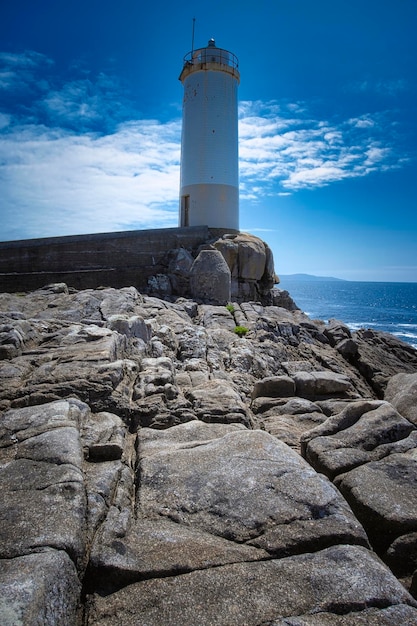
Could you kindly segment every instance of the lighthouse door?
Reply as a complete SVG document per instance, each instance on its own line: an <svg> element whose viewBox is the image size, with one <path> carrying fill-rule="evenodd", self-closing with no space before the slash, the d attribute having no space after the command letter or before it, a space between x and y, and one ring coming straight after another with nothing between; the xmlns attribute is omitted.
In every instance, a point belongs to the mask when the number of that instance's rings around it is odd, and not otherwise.
<svg viewBox="0 0 417 626"><path fill-rule="evenodd" d="M189 226L189 213L190 201L190 197L189 195L185 195L181 197L181 227L185 227Z"/></svg>

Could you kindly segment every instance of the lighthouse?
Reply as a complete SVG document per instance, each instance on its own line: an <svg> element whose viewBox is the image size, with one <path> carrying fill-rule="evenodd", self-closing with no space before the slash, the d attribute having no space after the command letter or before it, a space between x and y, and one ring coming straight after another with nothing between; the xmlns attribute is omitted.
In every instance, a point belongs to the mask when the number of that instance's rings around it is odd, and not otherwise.
<svg viewBox="0 0 417 626"><path fill-rule="evenodd" d="M210 39L206 47L190 51L184 58L184 64L179 79L184 86L181 152L180 209L179 223L181 227L204 225L218 229L239 230L239 197L237 93L240 80L237 57L231 52L217 47L214 39Z"/></svg>

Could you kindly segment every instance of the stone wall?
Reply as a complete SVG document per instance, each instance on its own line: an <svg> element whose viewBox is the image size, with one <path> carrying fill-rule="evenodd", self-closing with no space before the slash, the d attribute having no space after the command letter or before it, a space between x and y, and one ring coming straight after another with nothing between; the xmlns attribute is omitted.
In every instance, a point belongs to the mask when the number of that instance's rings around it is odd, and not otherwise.
<svg viewBox="0 0 417 626"><path fill-rule="evenodd" d="M102 285L118 288L133 285L142 290L146 289L149 276L165 272L166 253L171 249L182 248L193 251L219 233L209 231L207 225L197 227L142 230L13 241L0 243L0 291L13 292L37 289L47 284L61 281L78 289L95 288Z"/></svg>

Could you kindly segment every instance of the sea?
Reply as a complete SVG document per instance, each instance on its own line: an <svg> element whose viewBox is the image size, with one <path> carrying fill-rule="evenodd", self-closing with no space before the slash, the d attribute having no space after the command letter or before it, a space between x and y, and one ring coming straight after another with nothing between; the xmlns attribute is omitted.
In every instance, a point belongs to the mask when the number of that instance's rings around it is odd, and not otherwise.
<svg viewBox="0 0 417 626"><path fill-rule="evenodd" d="M282 277L278 287L288 291L299 308L312 318L327 321L332 318L342 321L352 330L367 328L390 333L417 349L417 283L369 282L360 282L339 280L313 279L306 280L289 277Z"/></svg>

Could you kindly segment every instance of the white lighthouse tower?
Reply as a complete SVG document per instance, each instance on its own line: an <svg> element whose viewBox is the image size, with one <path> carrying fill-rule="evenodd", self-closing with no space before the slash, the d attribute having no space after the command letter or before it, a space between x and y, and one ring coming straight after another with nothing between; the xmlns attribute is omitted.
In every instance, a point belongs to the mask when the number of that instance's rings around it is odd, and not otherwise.
<svg viewBox="0 0 417 626"><path fill-rule="evenodd" d="M179 78L184 87L182 130L180 196L180 226L206 225L213 228L239 230L239 192L237 91L240 79L237 56L216 46L214 39L209 40L207 47L191 51L184 58L184 65Z"/></svg>

